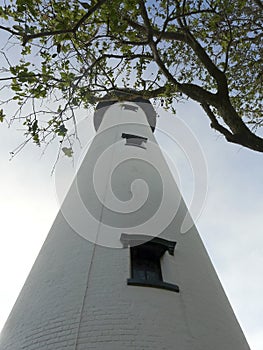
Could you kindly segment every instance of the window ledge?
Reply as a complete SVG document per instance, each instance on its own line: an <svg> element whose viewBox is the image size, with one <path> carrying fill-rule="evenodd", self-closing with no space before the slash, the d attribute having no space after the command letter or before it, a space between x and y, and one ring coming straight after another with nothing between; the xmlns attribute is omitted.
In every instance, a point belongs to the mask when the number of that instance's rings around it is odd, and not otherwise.
<svg viewBox="0 0 263 350"><path fill-rule="evenodd" d="M163 289L173 291L179 293L179 287L176 285L169 283L161 281L149 281L131 278L130 278L128 279L127 280L127 284L130 285L136 286L149 287Z"/></svg>

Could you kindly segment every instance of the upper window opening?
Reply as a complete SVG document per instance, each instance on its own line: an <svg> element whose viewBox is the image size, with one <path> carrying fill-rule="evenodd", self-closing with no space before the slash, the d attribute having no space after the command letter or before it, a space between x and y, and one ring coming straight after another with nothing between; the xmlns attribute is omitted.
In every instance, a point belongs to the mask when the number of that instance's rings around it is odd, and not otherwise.
<svg viewBox="0 0 263 350"><path fill-rule="evenodd" d="M140 136L138 135L122 133L122 138L125 138L126 140L126 145L130 145L140 147L145 149L145 143L146 143L148 139L145 137Z"/></svg>
<svg viewBox="0 0 263 350"><path fill-rule="evenodd" d="M138 107L136 106L131 105L127 104L123 104L122 107L124 110L130 110L136 112L138 111Z"/></svg>

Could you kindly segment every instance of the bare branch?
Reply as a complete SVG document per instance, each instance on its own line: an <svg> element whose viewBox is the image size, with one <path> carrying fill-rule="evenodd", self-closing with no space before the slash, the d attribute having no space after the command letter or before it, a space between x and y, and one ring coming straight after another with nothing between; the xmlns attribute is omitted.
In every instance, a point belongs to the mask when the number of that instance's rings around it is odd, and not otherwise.
<svg viewBox="0 0 263 350"><path fill-rule="evenodd" d="M3 25L0 25L0 29L1 29L8 32L13 35L20 35L20 33L11 29L12 28L1 26Z"/></svg>

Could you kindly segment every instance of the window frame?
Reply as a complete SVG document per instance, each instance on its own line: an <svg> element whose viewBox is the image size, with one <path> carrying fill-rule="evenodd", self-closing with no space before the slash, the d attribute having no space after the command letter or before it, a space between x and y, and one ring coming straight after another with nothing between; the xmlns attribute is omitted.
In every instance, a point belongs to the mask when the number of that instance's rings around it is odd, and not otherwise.
<svg viewBox="0 0 263 350"><path fill-rule="evenodd" d="M146 137L141 136L132 134L124 133L122 133L122 138L126 139L126 141L125 145L132 146L140 147L141 148L146 149L145 143L147 142L148 138Z"/></svg>
<svg viewBox="0 0 263 350"><path fill-rule="evenodd" d="M178 293L179 289L178 285L170 283L163 281L161 264L160 260L167 250L170 255L174 255L174 251L176 242L166 240L162 238L156 237L152 237L147 235L135 234L125 234L123 233L120 239L122 243L124 248L130 248L130 271L131 277L127 279L127 284L135 286L149 287L163 289L173 291ZM142 253L148 251L148 255L152 254L151 260L157 262L158 260L159 270L159 278L154 279L148 278L142 279L135 276L134 269L135 263L134 265L135 253L136 251ZM147 264L145 264L145 268L147 268Z"/></svg>

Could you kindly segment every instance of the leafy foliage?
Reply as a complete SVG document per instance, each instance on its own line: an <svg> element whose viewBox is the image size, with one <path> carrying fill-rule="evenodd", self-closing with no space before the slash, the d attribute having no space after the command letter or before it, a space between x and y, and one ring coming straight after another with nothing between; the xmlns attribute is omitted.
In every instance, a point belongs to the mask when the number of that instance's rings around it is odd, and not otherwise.
<svg viewBox="0 0 263 350"><path fill-rule="evenodd" d="M75 110L82 106L86 108L92 106L107 93L111 93L114 99L114 91L122 90L130 93L136 89L138 95L148 98L159 98L167 108L174 109L176 101L190 98L201 104L211 121L211 126L223 134L228 141L236 143L257 151L263 152L263 139L256 134L262 123L262 45L263 5L260 0L208 0L158 0L154 1L132 0L92 0L88 1L68 0L9 0L0 9L1 26L2 33L8 33L7 43L2 51L4 62L1 79L3 83L2 94L6 89L13 92L12 97L2 101L2 105L16 101L18 108L11 119L22 118L28 138L32 139L36 144L46 143L55 137L59 137L61 143L71 142L69 136L70 123L75 122ZM17 45L16 59L8 58L8 52L14 51L13 44ZM69 148L65 147L65 155L70 156ZM0 122L5 117L1 109ZM28 112L28 106L31 101L32 110Z"/></svg>

